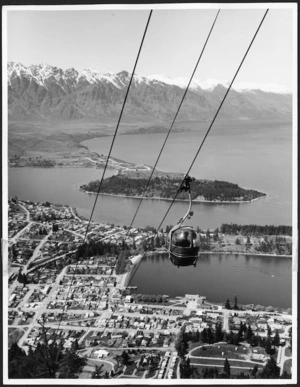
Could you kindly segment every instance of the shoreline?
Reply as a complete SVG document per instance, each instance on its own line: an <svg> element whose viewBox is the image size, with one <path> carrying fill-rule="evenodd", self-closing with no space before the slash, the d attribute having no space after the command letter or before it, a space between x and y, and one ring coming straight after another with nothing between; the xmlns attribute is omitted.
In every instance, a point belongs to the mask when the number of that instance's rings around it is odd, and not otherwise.
<svg viewBox="0 0 300 387"><path fill-rule="evenodd" d="M132 273L134 273L134 269L139 266L145 254L139 254L134 256L130 259L132 263L132 265L131 269L127 272L122 274L120 285L121 288L126 289L128 286L130 282L132 277Z"/></svg>
<svg viewBox="0 0 300 387"><path fill-rule="evenodd" d="M266 254L253 253L239 252L225 252L215 251L217 252L211 251L200 251L200 256L201 258L201 254L205 254L226 255L243 255L247 256L264 257L278 258L282 257L284 258L288 258L292 259L294 257L291 255L278 255L270 253ZM163 251L150 251L145 252L145 255L166 254L169 252L167 250Z"/></svg>
<svg viewBox="0 0 300 387"><path fill-rule="evenodd" d="M194 203L201 203L222 204L244 204L251 203L260 199L270 197L270 195L266 195L247 201L213 201L195 199L191 201ZM134 196L119 194L99 193L99 195L128 198L133 199L140 199L143 197L141 196ZM144 197L143 200L145 199L150 200L157 200L172 201L174 200L170 198L152 197ZM87 194L93 194L97 195L97 193L92 191L87 191L82 189L78 189L81 191ZM176 199L177 202L187 202L190 200L184 199Z"/></svg>

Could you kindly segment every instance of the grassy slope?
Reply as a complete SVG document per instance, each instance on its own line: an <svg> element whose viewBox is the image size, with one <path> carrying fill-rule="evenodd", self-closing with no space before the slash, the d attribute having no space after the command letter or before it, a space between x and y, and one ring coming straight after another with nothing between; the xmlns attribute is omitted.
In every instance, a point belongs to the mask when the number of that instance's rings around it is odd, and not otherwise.
<svg viewBox="0 0 300 387"><path fill-rule="evenodd" d="M55 157L58 155L82 151L87 149L81 146L80 142L89 139L111 135L113 135L117 123L117 119L101 119L102 120L86 121L82 120L62 121L53 122L41 121L9 121L8 126L8 151L9 157L14 155L31 157L40 156L50 158ZM164 132L166 129L164 125L156 126L152 123L148 123L135 121L127 122L124 119L118 130L118 135L127 134L143 133L145 130L149 133L157 131L160 127Z"/></svg>

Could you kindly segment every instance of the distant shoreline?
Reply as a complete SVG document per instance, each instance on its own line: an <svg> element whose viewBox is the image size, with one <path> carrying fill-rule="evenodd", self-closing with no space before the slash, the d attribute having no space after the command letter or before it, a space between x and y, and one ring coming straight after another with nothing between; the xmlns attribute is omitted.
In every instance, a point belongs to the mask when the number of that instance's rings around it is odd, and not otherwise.
<svg viewBox="0 0 300 387"><path fill-rule="evenodd" d="M214 201L205 200L193 199L193 203L202 203L223 204L242 204L251 203L260 199L265 198L271 196L269 195L266 195L246 201L222 201L218 200ZM110 196L127 198L136 199L140 199L143 197L141 196L134 196L119 194L99 193L99 195L103 195ZM154 197L144 197L143 199L171 201L173 201L174 200L170 198ZM92 191L87 191L82 189L78 189L81 191L87 194L93 194L97 195L97 193ZM186 199L176 199L176 201L184 202L188 202L188 200Z"/></svg>
<svg viewBox="0 0 300 387"><path fill-rule="evenodd" d="M217 251L200 251L200 256L201 258L201 254L208 254L223 255L221 254L228 255L242 255L246 256L265 257L278 258L282 257L284 258L288 258L292 259L294 257L291 255L278 255L270 253L266 254L255 253L237 252L233 252L223 251L225 252ZM164 254L166 254L168 253L167 249L166 251L155 251L145 252L145 255Z"/></svg>

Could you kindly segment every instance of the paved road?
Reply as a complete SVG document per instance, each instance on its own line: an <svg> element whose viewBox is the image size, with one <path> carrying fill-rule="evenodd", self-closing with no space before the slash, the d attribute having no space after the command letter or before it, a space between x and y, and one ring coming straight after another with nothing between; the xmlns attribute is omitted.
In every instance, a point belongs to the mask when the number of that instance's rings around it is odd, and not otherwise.
<svg viewBox="0 0 300 387"><path fill-rule="evenodd" d="M193 362L189 363L194 366L212 367L218 367L223 368L224 366L224 365L208 364L207 363L203 364L197 363L191 363ZM252 367L247 367L235 366L230 364L230 367L232 368L248 370ZM228 359L229 361L231 360L229 359Z"/></svg>
<svg viewBox="0 0 300 387"><path fill-rule="evenodd" d="M223 329L227 331L228 332L230 331L229 326L229 319L230 311L226 309L222 309L223 315Z"/></svg>
<svg viewBox="0 0 300 387"><path fill-rule="evenodd" d="M98 363L105 363L110 365L112 370L113 370L114 373L115 371L115 364L112 362L108 360L101 359L97 359L88 357L89 358L87 358L89 362L95 365L98 365Z"/></svg>
<svg viewBox="0 0 300 387"><path fill-rule="evenodd" d="M81 223L82 221L83 220L79 218L74 212L74 211L72 207L69 207L70 211L75 219L79 220ZM68 231L70 231L69 229Z"/></svg>
<svg viewBox="0 0 300 387"><path fill-rule="evenodd" d="M34 222L29 222L26 226L17 233L14 237L9 240L9 244L11 245L14 244L21 235L30 228L33 223Z"/></svg>
<svg viewBox="0 0 300 387"><path fill-rule="evenodd" d="M195 356L189 355L190 359L199 359L199 361L204 360L215 360L224 361L225 359L225 357L213 357ZM237 359L233 358L228 358L228 361L231 362L238 362L249 363L253 363L254 366L256 364L261 366L264 364L260 362L256 362L252 360Z"/></svg>
<svg viewBox="0 0 300 387"><path fill-rule="evenodd" d="M48 240L53 233L52 229L41 241L39 244L35 249L32 255L28 261L27 262L23 269L23 273L27 274L28 267L30 263L35 261L38 256L40 251L44 245Z"/></svg>
<svg viewBox="0 0 300 387"><path fill-rule="evenodd" d="M37 262L37 265L34 266L28 270L28 274L29 273L35 270L40 267L41 267L61 258L63 258L68 255L71 254L75 253L78 250L74 249L76 250L68 251L68 252L50 259L42 262L40 263Z"/></svg>
<svg viewBox="0 0 300 387"><path fill-rule="evenodd" d="M287 342L283 347L279 347L277 359L277 364L280 368L280 375L282 375L284 367L285 360L292 359L292 356L289 357L285 355L285 349L289 347L289 345Z"/></svg>
<svg viewBox="0 0 300 387"><path fill-rule="evenodd" d="M77 232L72 230L67 229L64 231L67 231L83 239L84 239L84 235L81 234ZM72 241L71 243L73 243Z"/></svg>
<svg viewBox="0 0 300 387"><path fill-rule="evenodd" d="M28 221L29 223L30 219L30 213L26 207L22 204L19 202L18 201L18 205L22 208L23 208L26 213L26 221Z"/></svg>

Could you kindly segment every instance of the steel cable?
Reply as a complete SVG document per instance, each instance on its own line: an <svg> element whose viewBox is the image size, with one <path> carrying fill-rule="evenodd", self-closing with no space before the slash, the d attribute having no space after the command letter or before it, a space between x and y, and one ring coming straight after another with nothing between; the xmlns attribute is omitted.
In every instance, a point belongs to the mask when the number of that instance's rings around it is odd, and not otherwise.
<svg viewBox="0 0 300 387"><path fill-rule="evenodd" d="M155 169L158 163L164 148L171 132L180 110L189 88L193 78L203 54L207 44L216 22L220 12L220 10L218 10L205 42L197 61L191 76L185 90L175 115L164 141L157 158L153 167L145 188L140 199L139 203L129 227L127 234L128 237L131 228L136 218L137 214L139 210L148 188L151 180L155 171Z"/></svg>
<svg viewBox="0 0 300 387"><path fill-rule="evenodd" d="M218 115L233 84L244 62L245 58L246 58L251 47L262 25L269 10L268 8L265 12L263 17L245 53L242 60L239 65L231 82L221 102L205 135L200 145L190 166L182 181L183 182L184 180L189 174L198 156L207 137ZM159 225L156 229L156 233L158 232L170 210L176 199L179 193L180 189L180 186L176 193L163 218Z"/></svg>
<svg viewBox="0 0 300 387"><path fill-rule="evenodd" d="M153 11L151 10L149 14L140 45L133 69L127 89L121 110L113 138L110 148L102 175L101 179L95 199L94 203L88 223L82 244L84 246L88 232L88 231L93 215L97 201L101 188L108 163L114 144L124 110L129 92L132 82L137 65L143 45ZM65 300L65 307L69 297L70 289L71 291L73 281L75 277L76 269L78 265L78 261L75 266L74 274L73 275L71 281ZM55 331L54 336L59 329L62 322L63 314L62 312L58 326Z"/></svg>

